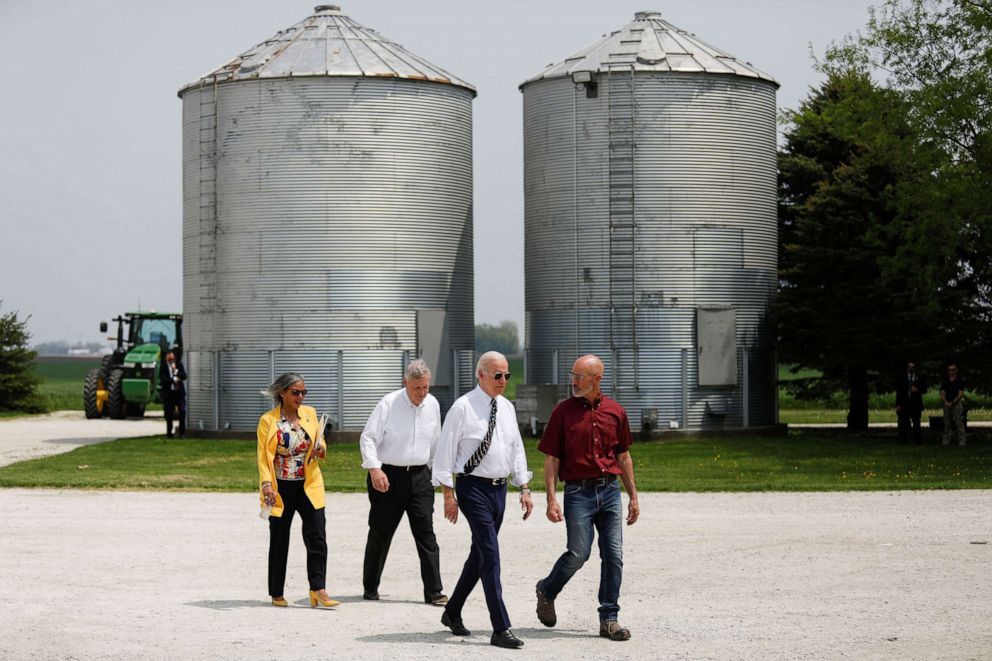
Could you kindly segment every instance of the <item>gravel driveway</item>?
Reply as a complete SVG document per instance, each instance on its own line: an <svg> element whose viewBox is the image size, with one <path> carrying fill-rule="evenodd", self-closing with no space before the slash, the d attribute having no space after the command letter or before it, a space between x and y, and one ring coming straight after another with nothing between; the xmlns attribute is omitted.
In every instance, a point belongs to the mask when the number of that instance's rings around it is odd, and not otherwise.
<svg viewBox="0 0 992 661"><path fill-rule="evenodd" d="M165 422L162 412L149 412L145 418L137 419L114 420L107 418L86 420L83 411L61 411L42 416L32 416L0 420L0 467L26 459L68 452L78 447L119 438L165 434Z"/></svg>
<svg viewBox="0 0 992 661"><path fill-rule="evenodd" d="M298 534L293 535L286 592L291 608L271 608L265 590L267 535L254 495L4 489L0 542L0 659L290 659L329 657L348 659L412 658L453 659L481 653L483 658L646 659L992 659L992 537L992 491L728 494L642 494L642 520L625 530L625 568L620 620L634 633L629 642L617 643L598 638L596 603L598 572L596 554L558 598L558 626L548 630L536 620L534 586L564 548L564 526L548 522L539 509L529 521L521 521L512 497L501 536L504 592L515 633L526 643L519 653L491 647L481 585L471 596L463 616L474 636L457 639L439 624L441 609L421 603L421 584L412 538L404 523L396 534L377 603L361 601L361 569L369 501L361 493L328 495L329 592L344 603L334 611L310 610L306 601L305 557ZM470 532L462 519L454 527L442 519L439 498L435 517L445 586L450 592L467 552ZM54 447L93 441L80 432L62 430ZM0 446L9 445L10 421L0 423Z"/></svg>

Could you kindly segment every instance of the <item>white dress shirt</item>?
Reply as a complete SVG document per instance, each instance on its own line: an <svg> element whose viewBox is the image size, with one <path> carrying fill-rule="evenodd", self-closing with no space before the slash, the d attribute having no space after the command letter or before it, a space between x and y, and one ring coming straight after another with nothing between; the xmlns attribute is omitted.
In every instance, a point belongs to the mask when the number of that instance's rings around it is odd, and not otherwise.
<svg viewBox="0 0 992 661"><path fill-rule="evenodd" d="M441 429L439 404L435 397L428 393L420 406L414 406L404 387L385 395L375 407L362 432L359 443L363 469L381 468L382 463L399 466L431 465Z"/></svg>
<svg viewBox="0 0 992 661"><path fill-rule="evenodd" d="M445 419L433 464L432 479L435 486L454 486L453 475L463 473L465 464L482 442L488 430L492 399L479 386L454 402ZM496 423L488 452L471 474L475 476L494 479L510 477L513 484L519 486L529 482L533 474L527 468L526 456L512 403L502 396L497 396L497 410Z"/></svg>

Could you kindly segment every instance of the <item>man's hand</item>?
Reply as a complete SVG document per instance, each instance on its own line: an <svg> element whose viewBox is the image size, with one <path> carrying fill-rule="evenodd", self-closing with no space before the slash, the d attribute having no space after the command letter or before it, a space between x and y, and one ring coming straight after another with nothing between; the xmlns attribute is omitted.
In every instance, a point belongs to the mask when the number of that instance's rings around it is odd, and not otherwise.
<svg viewBox="0 0 992 661"><path fill-rule="evenodd" d="M524 512L523 517L524 520L528 519L532 512L533 508L533 504L531 496L529 492L526 492L521 494L520 500L521 504L521 508Z"/></svg>
<svg viewBox="0 0 992 661"><path fill-rule="evenodd" d="M389 490L389 481L384 472L379 468L372 468L369 472L372 486L377 491L384 493Z"/></svg>
<svg viewBox="0 0 992 661"><path fill-rule="evenodd" d="M627 525L631 525L635 523L639 517L639 506L638 501L636 497L629 499L628 510Z"/></svg>
<svg viewBox="0 0 992 661"><path fill-rule="evenodd" d="M442 486L444 502L444 513L445 519L454 524L457 522L458 514L458 503L452 488L446 486Z"/></svg>
<svg viewBox="0 0 992 661"><path fill-rule="evenodd" d="M457 523L458 513L458 505L457 500L453 497L444 499L444 515L446 520L453 524Z"/></svg>
<svg viewBox="0 0 992 661"><path fill-rule="evenodd" d="M561 522L563 518L562 512L559 504L556 499L549 499L547 504L546 515L549 521L554 522Z"/></svg>

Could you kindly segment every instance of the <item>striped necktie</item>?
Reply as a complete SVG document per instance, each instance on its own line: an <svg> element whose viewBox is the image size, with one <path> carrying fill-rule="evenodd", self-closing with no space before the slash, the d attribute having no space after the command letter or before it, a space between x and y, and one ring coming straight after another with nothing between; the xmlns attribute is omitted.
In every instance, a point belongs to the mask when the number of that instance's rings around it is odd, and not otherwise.
<svg viewBox="0 0 992 661"><path fill-rule="evenodd" d="M479 465L491 446L491 441L496 423L497 402L494 398L491 402L490 413L487 432L482 442L466 463L463 472L465 474L471 474Z"/></svg>

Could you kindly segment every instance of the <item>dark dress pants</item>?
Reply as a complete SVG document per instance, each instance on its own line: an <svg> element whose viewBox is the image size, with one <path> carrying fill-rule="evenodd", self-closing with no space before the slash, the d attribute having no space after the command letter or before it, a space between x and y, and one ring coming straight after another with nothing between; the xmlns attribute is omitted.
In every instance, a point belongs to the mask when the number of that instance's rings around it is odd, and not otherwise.
<svg viewBox="0 0 992 661"><path fill-rule="evenodd" d="M175 419L178 424L178 434L181 436L185 435L186 429L186 401L185 394L177 391L162 390L163 405L167 427L167 435L172 435L173 425Z"/></svg>
<svg viewBox="0 0 992 661"><path fill-rule="evenodd" d="M384 493L375 490L371 483L371 477L367 475L367 486L370 504L368 537L364 556L363 585L365 592L377 592L383 570L393 536L404 513L406 513L419 557L425 599L442 592L439 564L439 549L433 529L433 520L435 496L429 469L425 465L411 468L383 465L382 469L389 480L389 489Z"/></svg>
<svg viewBox="0 0 992 661"><path fill-rule="evenodd" d="M912 442L916 444L920 443L922 438L921 423L921 412L905 412L901 411L897 413L899 438L901 442L906 443L910 441L910 427L912 427Z"/></svg>
<svg viewBox="0 0 992 661"><path fill-rule="evenodd" d="M269 594L274 597L283 596L291 528L295 512L299 512L303 523L302 536L307 552L307 570L310 589L316 591L325 588L327 552L324 508L315 509L305 493L303 480L278 480L277 484L278 492L283 502L284 509L281 517L269 516L270 540L268 563L268 578Z"/></svg>
<svg viewBox="0 0 992 661"><path fill-rule="evenodd" d="M460 619L463 606L469 594L481 579L494 632L510 628L511 624L503 601L500 574L500 559L497 535L502 523L506 501L507 484L493 485L490 480L459 476L455 488L458 504L471 530L472 536L471 550L446 608L450 616Z"/></svg>

